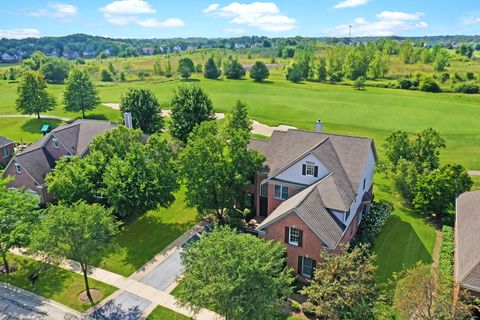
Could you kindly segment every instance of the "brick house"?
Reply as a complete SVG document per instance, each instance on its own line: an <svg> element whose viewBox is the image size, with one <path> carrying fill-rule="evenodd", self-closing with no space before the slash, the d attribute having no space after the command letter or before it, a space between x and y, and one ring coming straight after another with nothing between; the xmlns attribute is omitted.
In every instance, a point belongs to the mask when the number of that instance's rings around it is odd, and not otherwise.
<svg viewBox="0 0 480 320"><path fill-rule="evenodd" d="M89 152L89 147L91 143L96 136L116 127L116 124L109 121L79 119L69 124L63 125L56 128L26 148L20 153L12 158L6 167L2 177L13 176L14 180L10 184L11 187L19 188L24 187L33 191L39 194L41 202L44 203L52 200L52 196L48 193L45 183L45 177L55 166L56 161L62 157L78 156L83 157Z"/></svg>
<svg viewBox="0 0 480 320"><path fill-rule="evenodd" d="M4 137L0 137L0 163L4 165L7 165L13 157L15 150L14 146L14 142Z"/></svg>
<svg viewBox="0 0 480 320"><path fill-rule="evenodd" d="M457 198L456 203L455 240L455 279L460 288L469 291L473 294L480 296L480 250L479 246L480 240L480 191L475 191L462 194Z"/></svg>
<svg viewBox="0 0 480 320"><path fill-rule="evenodd" d="M252 184L246 187L247 194L245 203L256 215L255 219L260 222L257 228L258 234L266 239L281 241L286 244L288 265L304 278L311 278L321 251L340 251L340 244L348 242L354 237L363 215L369 212L373 196L372 192L374 168L377 157L373 140L369 138L321 133L321 126L317 125L317 132L295 130L281 131L274 131L270 140L260 140L252 139L249 147L258 151L266 156L265 168L253 177Z"/></svg>

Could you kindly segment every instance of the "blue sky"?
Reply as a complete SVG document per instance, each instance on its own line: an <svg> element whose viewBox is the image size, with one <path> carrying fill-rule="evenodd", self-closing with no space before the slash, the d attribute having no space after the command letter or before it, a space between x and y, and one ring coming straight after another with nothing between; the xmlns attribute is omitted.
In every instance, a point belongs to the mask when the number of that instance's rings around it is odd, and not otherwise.
<svg viewBox="0 0 480 320"><path fill-rule="evenodd" d="M352 36L377 36L400 35L408 36L458 34L480 34L480 7L479 0L287 0L278 0L270 2L247 2L196 0L95 0L48 1L38 0L2 0L2 17L0 21L0 37L19 38L29 36L56 36L79 33L113 37L162 38L198 36L203 37L227 37L245 35L288 36L347 36L350 24L352 27Z"/></svg>

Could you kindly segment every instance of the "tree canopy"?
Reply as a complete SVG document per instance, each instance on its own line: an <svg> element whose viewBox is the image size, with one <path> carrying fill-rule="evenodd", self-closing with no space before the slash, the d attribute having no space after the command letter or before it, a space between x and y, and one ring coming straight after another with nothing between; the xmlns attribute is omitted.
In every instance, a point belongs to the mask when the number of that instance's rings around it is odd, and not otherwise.
<svg viewBox="0 0 480 320"><path fill-rule="evenodd" d="M51 205L46 209L45 214L40 223L35 229L32 238L31 250L44 254L54 261L60 261L64 259L74 260L80 264L84 279L87 295L92 304L94 302L91 294L87 275L92 265L97 265L102 258L102 254L107 252L111 245L112 240L118 232L117 225L110 211L97 204L91 205L84 202L78 202L71 206L61 205Z"/></svg>
<svg viewBox="0 0 480 320"><path fill-rule="evenodd" d="M62 58L56 59L49 59L43 64L41 66L39 70L44 75L48 82L56 84L60 84L64 82L69 72L71 65L66 59Z"/></svg>
<svg viewBox="0 0 480 320"><path fill-rule="evenodd" d="M36 114L38 119L40 119L40 113L53 110L55 107L56 102L54 96L50 94L46 91L47 85L43 75L35 71L25 71L21 79L17 91L17 97L16 102L17 110L23 114Z"/></svg>
<svg viewBox="0 0 480 320"><path fill-rule="evenodd" d="M153 92L147 89L138 89L130 88L124 96L122 96L120 106L121 113L129 112L132 116L132 121L133 127L141 129L144 133L149 134L160 132L163 127L163 120L159 103Z"/></svg>
<svg viewBox="0 0 480 320"><path fill-rule="evenodd" d="M188 136L196 126L205 121L214 120L214 115L213 104L209 96L200 86L194 85L189 86L185 85L180 87L174 91L174 95L171 102L171 120L170 131L172 136L182 142L186 143Z"/></svg>
<svg viewBox="0 0 480 320"><path fill-rule="evenodd" d="M70 72L66 81L64 96L64 100L65 110L71 112L82 112L83 119L85 117L85 111L92 110L100 103L100 99L98 98L98 94L87 70L83 68L73 67Z"/></svg>
<svg viewBox="0 0 480 320"><path fill-rule="evenodd" d="M270 73L268 68L264 63L260 61L256 61L252 68L250 72L250 77L256 81L262 81L269 77Z"/></svg>
<svg viewBox="0 0 480 320"><path fill-rule="evenodd" d="M224 70L225 76L229 79L237 79L235 80L241 79L245 76L246 72L242 65L235 59L236 60L231 60L226 63Z"/></svg>
<svg viewBox="0 0 480 320"><path fill-rule="evenodd" d="M8 262L7 255L10 249L24 247L29 245L31 233L39 219L39 196L30 191L25 189L13 189L8 188L8 184L9 180L4 179L0 179L0 253L2 257L6 275L10 274L10 267Z"/></svg>
<svg viewBox="0 0 480 320"><path fill-rule="evenodd" d="M185 58L180 59L178 64L178 68L177 70L181 77L185 79L189 78L194 71L195 73L195 67L193 61L189 58L185 57Z"/></svg>
<svg viewBox="0 0 480 320"><path fill-rule="evenodd" d="M218 79L221 75L221 71L217 66L216 64L213 56L209 57L205 65L204 72L204 77L208 79Z"/></svg>
<svg viewBox="0 0 480 320"><path fill-rule="evenodd" d="M185 271L181 289L177 296L181 304L192 308L196 311L203 307L213 309L227 319L272 319L282 311L285 300L292 291L293 278L289 269L285 269L285 250L282 245L277 242L263 240L248 234L239 234L225 226L202 236L201 240L188 247L182 255L182 262L185 267Z"/></svg>

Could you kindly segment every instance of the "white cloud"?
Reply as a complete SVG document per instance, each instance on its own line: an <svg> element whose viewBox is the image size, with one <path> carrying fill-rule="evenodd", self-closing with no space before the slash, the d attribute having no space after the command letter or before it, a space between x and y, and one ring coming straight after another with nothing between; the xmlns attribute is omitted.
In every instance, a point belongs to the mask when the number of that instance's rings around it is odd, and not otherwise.
<svg viewBox="0 0 480 320"><path fill-rule="evenodd" d="M142 18L142 15L154 14L158 11L152 7L149 2L142 0L117 0L119 1L114 1L101 8L100 11L103 12L104 18L110 23L116 25L126 25L134 23L144 27L155 28L162 28L181 27L185 25L181 19L175 18L171 18L164 20L160 20L156 18Z"/></svg>
<svg viewBox="0 0 480 320"><path fill-rule="evenodd" d="M78 14L78 8L73 5L62 3L48 3L47 7L41 8L35 11L30 12L29 15L39 17L51 17L60 19L67 20L74 17Z"/></svg>
<svg viewBox="0 0 480 320"><path fill-rule="evenodd" d="M376 15L377 21L370 22L361 17L356 18L351 24L342 24L335 27L324 30L325 33L331 36L348 36L350 25L352 28L352 36L389 36L396 35L400 32L408 30L423 29L428 27L428 24L424 21L419 21L424 14L420 12L413 13L409 13L393 11L384 11Z"/></svg>
<svg viewBox="0 0 480 320"><path fill-rule="evenodd" d="M272 2L254 2L247 4L235 2L223 7L216 4L212 4L203 11L209 13L216 17L226 18L231 20L229 22L233 24L244 25L265 31L276 32L280 32L289 31L296 28L296 20L281 13L280 10L276 4Z"/></svg>
<svg viewBox="0 0 480 320"><path fill-rule="evenodd" d="M14 39L18 39L29 38L34 37L32 38L40 37L40 33L37 29L23 28L17 28L15 29L10 29L0 30L0 38Z"/></svg>
<svg viewBox="0 0 480 320"><path fill-rule="evenodd" d="M463 24L467 25L471 25L480 24L480 17L471 17L467 18L463 20Z"/></svg>
<svg viewBox="0 0 480 320"><path fill-rule="evenodd" d="M181 27L185 25L183 21L181 19L173 18L168 19L163 21L158 20L158 19L151 18L149 19L139 20L135 21L140 25L145 27L158 28L164 28Z"/></svg>
<svg viewBox="0 0 480 320"><path fill-rule="evenodd" d="M218 9L220 5L218 3L215 3L211 4L206 8L202 11L205 13L209 13L214 11Z"/></svg>
<svg viewBox="0 0 480 320"><path fill-rule="evenodd" d="M367 4L370 0L344 0L335 5L334 8L339 9L346 8L350 8L359 6Z"/></svg>

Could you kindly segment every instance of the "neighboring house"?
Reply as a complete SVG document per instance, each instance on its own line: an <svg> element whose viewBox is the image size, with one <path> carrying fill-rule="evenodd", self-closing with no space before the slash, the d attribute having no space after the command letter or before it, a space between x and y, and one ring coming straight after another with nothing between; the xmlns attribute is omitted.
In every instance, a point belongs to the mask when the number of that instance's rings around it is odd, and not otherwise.
<svg viewBox="0 0 480 320"><path fill-rule="evenodd" d="M274 131L270 140L252 140L249 147L266 155L265 169L252 177L252 184L246 187L247 193L245 203L256 215L256 220L261 222L257 228L259 235L267 239L283 241L287 248L288 265L294 268L298 274L306 278L311 278L321 251L341 251L339 245L350 241L356 233L359 224L363 216L369 212L373 196L372 192L374 168L377 157L373 139L367 138L321 133L321 122L317 122L317 132L295 130L281 131Z"/></svg>
<svg viewBox="0 0 480 320"><path fill-rule="evenodd" d="M12 158L14 154L14 142L4 137L0 136L0 161L3 165L7 165Z"/></svg>
<svg viewBox="0 0 480 320"><path fill-rule="evenodd" d="M480 295L480 229L480 191L474 191L465 193L459 196L456 201L455 243L455 279L461 288L469 290L476 295Z"/></svg>
<svg viewBox="0 0 480 320"><path fill-rule="evenodd" d="M45 183L45 177L55 166L56 161L62 157L78 156L83 157L89 152L89 147L91 143L96 136L116 127L116 124L109 121L80 119L65 125L60 126L50 132L41 139L28 146L19 154L14 156L8 164L2 176L13 176L14 180L9 186L18 188L23 187L33 190L39 194L42 203L47 202L52 200L52 196L48 193Z"/></svg>

